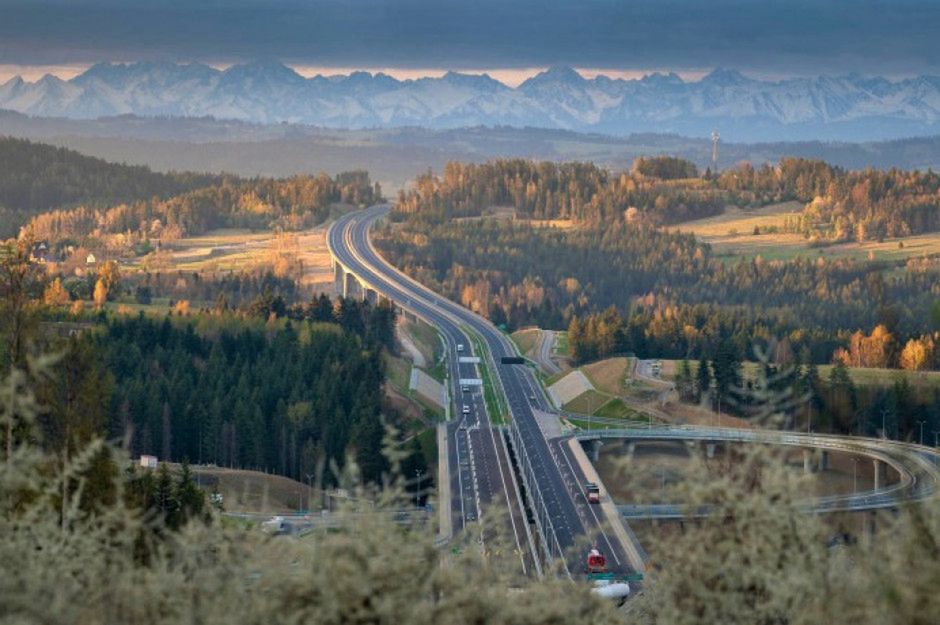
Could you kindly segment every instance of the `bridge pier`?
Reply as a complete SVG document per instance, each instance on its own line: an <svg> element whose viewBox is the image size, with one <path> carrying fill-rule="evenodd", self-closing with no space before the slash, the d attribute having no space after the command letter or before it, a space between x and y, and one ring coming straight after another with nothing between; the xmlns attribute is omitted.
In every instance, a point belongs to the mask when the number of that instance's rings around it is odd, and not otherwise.
<svg viewBox="0 0 940 625"><path fill-rule="evenodd" d="M706 450L706 458L710 459L714 459L717 444L713 442L705 444Z"/></svg>
<svg viewBox="0 0 940 625"><path fill-rule="evenodd" d="M355 275L351 273L345 273L343 284L343 297L346 298L358 297L360 293L360 285Z"/></svg>
<svg viewBox="0 0 940 625"><path fill-rule="evenodd" d="M379 298L377 291L371 288L363 288L364 294L364 300L370 304L374 306L378 304Z"/></svg>
<svg viewBox="0 0 940 625"><path fill-rule="evenodd" d="M636 446L635 441L629 440L624 440L624 444L626 448L628 457L632 459L635 452Z"/></svg>
<svg viewBox="0 0 940 625"><path fill-rule="evenodd" d="M828 470L829 460L829 454L828 450L822 450L820 454L818 471L822 472Z"/></svg>
<svg viewBox="0 0 940 625"><path fill-rule="evenodd" d="M345 293L344 289L345 285L345 273L343 268L334 258L332 262L334 277L334 288L336 296L341 296Z"/></svg>
<svg viewBox="0 0 940 625"><path fill-rule="evenodd" d="M882 460L875 458L877 459L873 459L874 469L874 489L877 490L885 484L886 480L886 464Z"/></svg>
<svg viewBox="0 0 940 625"><path fill-rule="evenodd" d="M593 463L597 463L599 460L599 456L602 445L603 447L603 443L600 439L591 441L590 448L590 456Z"/></svg>
<svg viewBox="0 0 940 625"><path fill-rule="evenodd" d="M813 472L812 461L812 450L804 448L803 451L803 463L804 473L809 474Z"/></svg>

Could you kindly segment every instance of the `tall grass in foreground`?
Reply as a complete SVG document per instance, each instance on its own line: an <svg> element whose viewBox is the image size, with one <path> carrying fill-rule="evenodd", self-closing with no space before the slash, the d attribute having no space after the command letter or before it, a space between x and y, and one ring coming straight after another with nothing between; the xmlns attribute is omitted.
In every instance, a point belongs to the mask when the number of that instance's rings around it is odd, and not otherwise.
<svg viewBox="0 0 940 625"><path fill-rule="evenodd" d="M555 580L523 582L513 577L500 555L481 555L473 536L462 537L460 554L436 548L428 528L402 529L387 515L340 511L346 521L339 530L313 533L301 539L283 539L218 522L190 522L178 532L153 532L157 517L125 507L120 496L90 512L83 507L82 470L101 448L100 442L68 459L46 455L29 434L39 409L25 374L16 371L0 383L0 454L0 623L128 624L132 625L278 623L500 624L713 623L936 624L940 615L940 516L935 502L878 518L877 534L831 548L830 531L821 519L802 514L796 505L809 491L807 477L786 467L780 454L758 446L741 452L719 477L702 467L674 493L691 505L716 504L720 512L652 544L659 568L623 612L592 596L585 585ZM402 491L394 481L382 492L359 493L374 499L376 511L400 506ZM346 486L355 490L355 472L345 474ZM31 375L43 375L41 362Z"/></svg>
<svg viewBox="0 0 940 625"><path fill-rule="evenodd" d="M619 617L612 607L571 582L549 581L519 585L501 559L518 557L492 546L484 557L471 535L457 555L435 547L432 528L400 528L392 515L377 513L403 506L404 491L394 482L381 492L357 488L354 470L344 475L345 486L374 501L375 515L352 509L338 512L345 522L336 531L317 531L299 539L267 537L263 532L220 522L191 522L177 532L154 531L160 517L126 508L120 495L89 513L83 510L82 472L103 445L99 442L68 460L45 454L30 436L39 409L24 373L17 371L1 383L0 416L3 425L0 480L0 623L129 624L196 623L210 625L293 623L428 623L615 623ZM115 490L122 488L122 480L115 479Z"/></svg>

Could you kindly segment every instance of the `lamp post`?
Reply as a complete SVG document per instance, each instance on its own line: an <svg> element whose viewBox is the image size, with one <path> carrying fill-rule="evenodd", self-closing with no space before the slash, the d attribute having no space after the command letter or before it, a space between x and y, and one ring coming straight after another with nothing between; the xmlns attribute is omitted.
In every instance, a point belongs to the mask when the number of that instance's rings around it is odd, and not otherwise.
<svg viewBox="0 0 940 625"><path fill-rule="evenodd" d="M853 463L853 495L857 494L857 468L858 458L854 456L852 457Z"/></svg>
<svg viewBox="0 0 940 625"><path fill-rule="evenodd" d="M312 478L316 475L314 474L304 474L307 479L308 486L307 499L307 509L309 513L311 505Z"/></svg>
<svg viewBox="0 0 940 625"><path fill-rule="evenodd" d="M418 508L420 500L420 490L421 472L418 468L415 471L416 478L415 487L415 507Z"/></svg>

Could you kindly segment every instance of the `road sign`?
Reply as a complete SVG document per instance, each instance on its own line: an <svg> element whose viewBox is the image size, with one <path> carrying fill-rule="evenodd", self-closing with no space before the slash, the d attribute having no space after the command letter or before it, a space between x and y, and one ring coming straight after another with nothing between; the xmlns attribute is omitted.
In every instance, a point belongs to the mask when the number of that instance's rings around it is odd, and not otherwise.
<svg viewBox="0 0 940 625"><path fill-rule="evenodd" d="M458 362L461 363L475 364L479 364L481 361L479 357L467 356L462 356L458 358Z"/></svg>
<svg viewBox="0 0 940 625"><path fill-rule="evenodd" d="M515 356L517 357L511 356L505 356L501 357L501 364L525 364L525 359L521 357Z"/></svg>

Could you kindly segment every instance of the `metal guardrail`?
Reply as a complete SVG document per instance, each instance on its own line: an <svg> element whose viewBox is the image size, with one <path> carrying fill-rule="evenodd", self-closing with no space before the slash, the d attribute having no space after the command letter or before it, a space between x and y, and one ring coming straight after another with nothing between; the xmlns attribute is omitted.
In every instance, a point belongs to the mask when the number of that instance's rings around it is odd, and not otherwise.
<svg viewBox="0 0 940 625"><path fill-rule="evenodd" d="M566 573L570 576L566 560L539 487L529 458L515 419L511 419L509 430L526 493L530 496L530 508L533 512L537 530L541 539L540 544L548 562L560 560ZM427 293L431 300L430 305L438 308L438 313L446 317L454 324L480 336L481 332L471 321L468 325L459 315L462 311L455 312L449 308L450 301L436 296L407 275L394 269L402 278L416 287L419 292ZM490 349L486 349L486 353L488 362L505 395L505 387ZM398 305L432 325L432 321L426 318L406 302L397 302ZM349 245L350 253L366 266L365 260L358 256L350 240L350 233L348 229L343 234ZM334 222L328 230L327 241L331 242L331 232L338 222ZM366 242L373 251L371 239ZM354 274L349 268L344 266L344 270ZM354 223L349 220L348 225Z"/></svg>
<svg viewBox="0 0 940 625"><path fill-rule="evenodd" d="M890 508L906 501L923 500L935 494L940 486L940 452L935 449L898 441L813 434L709 427L677 426L662 426L646 427L639 425L631 428L588 430L574 435L578 440L627 439L680 440L760 443L818 448L828 451L841 451L864 455L892 466L901 476L900 482L886 487L845 495L830 495L803 502L799 506L807 513L868 510ZM680 518L686 516L701 516L711 512L712 506L700 506L692 510L687 505L667 504L621 505L617 509L628 518ZM893 453L913 461L916 466L907 466Z"/></svg>

